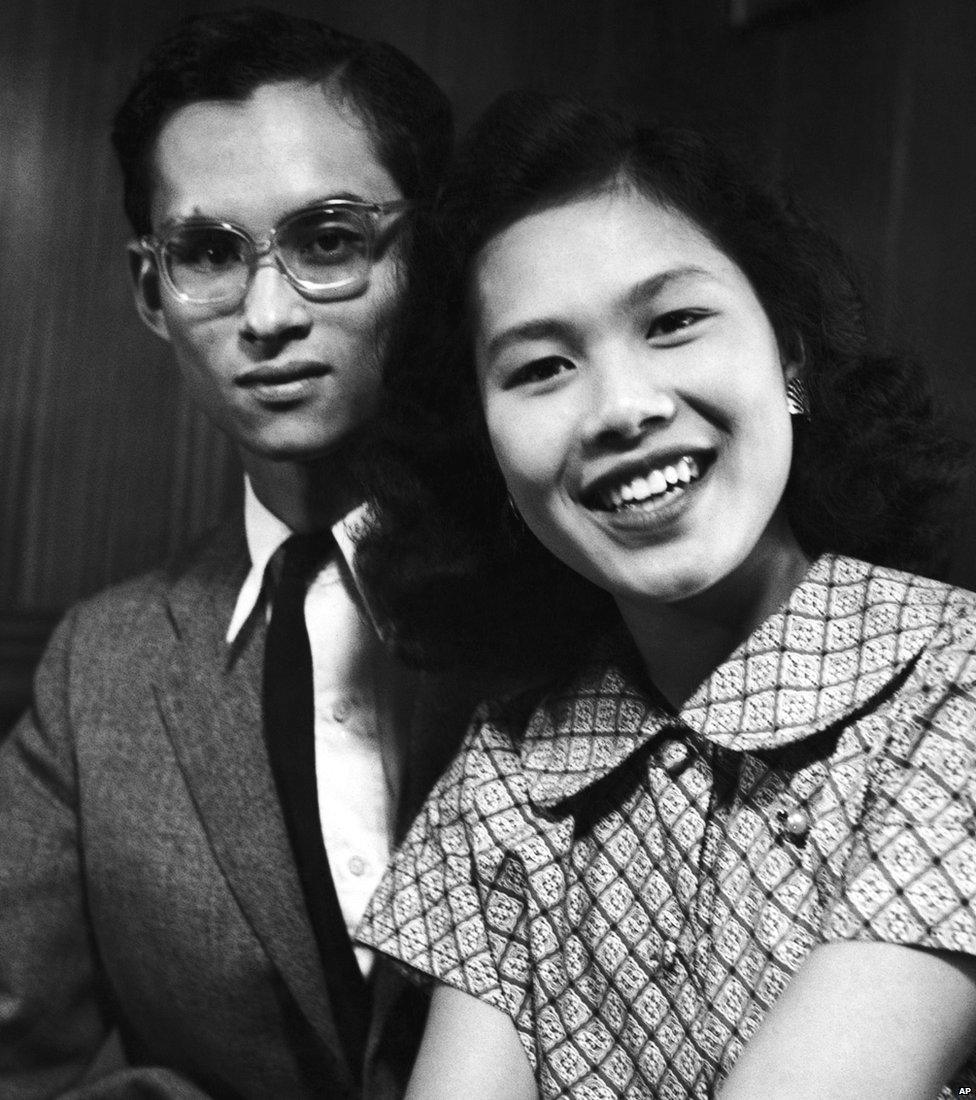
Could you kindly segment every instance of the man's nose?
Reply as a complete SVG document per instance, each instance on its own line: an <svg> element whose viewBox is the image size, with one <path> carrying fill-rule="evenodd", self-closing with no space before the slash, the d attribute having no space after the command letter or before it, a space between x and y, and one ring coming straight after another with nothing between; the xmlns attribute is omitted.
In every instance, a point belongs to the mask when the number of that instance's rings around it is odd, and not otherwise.
<svg viewBox="0 0 976 1100"><path fill-rule="evenodd" d="M289 281L272 256L265 256L257 263L242 304L242 332L245 338L257 342L270 342L307 334L312 325L312 315L307 301Z"/></svg>
<svg viewBox="0 0 976 1100"><path fill-rule="evenodd" d="M601 362L594 364L592 375L592 398L584 426L584 437L587 443L605 446L626 444L639 440L651 426L671 422L677 411L677 400L672 387L660 374L647 351L643 348L611 351Z"/></svg>

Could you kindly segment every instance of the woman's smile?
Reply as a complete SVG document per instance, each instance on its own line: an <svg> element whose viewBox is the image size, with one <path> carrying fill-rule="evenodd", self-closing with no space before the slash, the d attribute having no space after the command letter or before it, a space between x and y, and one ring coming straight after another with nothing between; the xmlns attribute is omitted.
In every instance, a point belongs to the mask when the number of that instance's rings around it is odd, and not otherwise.
<svg viewBox="0 0 976 1100"><path fill-rule="evenodd" d="M672 529L693 505L702 489L704 475L696 461L689 457L689 461L680 460L677 466L666 466L667 474L661 472L664 479L664 488L659 488L661 479L655 476L657 469L647 478L638 478L610 496L615 499L611 507L593 507L599 522L604 523L611 532L625 537L634 536L646 540L661 540L673 537ZM677 476L677 481L669 481L668 476ZM628 498L628 491L634 495Z"/></svg>
<svg viewBox="0 0 976 1100"><path fill-rule="evenodd" d="M592 506L612 512L648 511L668 497L681 494L700 479L701 471L698 461L693 455L681 455L681 457L663 464L656 464L633 475L615 479L617 483L598 491Z"/></svg>

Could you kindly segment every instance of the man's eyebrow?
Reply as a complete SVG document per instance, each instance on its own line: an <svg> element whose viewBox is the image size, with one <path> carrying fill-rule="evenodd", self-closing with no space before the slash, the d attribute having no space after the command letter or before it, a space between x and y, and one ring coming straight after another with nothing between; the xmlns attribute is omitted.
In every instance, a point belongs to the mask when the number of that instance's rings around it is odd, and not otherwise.
<svg viewBox="0 0 976 1100"><path fill-rule="evenodd" d="M234 219L216 214L208 214L195 207L191 213L172 215L161 224L161 231L186 225L205 224L228 224L243 228L239 222ZM358 202L366 202L373 201L347 189L338 191L331 191L321 196L314 197L296 206L285 214L284 218L306 210L312 210L322 207L327 207L330 203L340 200Z"/></svg>
<svg viewBox="0 0 976 1100"><path fill-rule="evenodd" d="M308 201L295 209L302 209L326 205L333 201L340 200L360 202L369 202L374 200L369 199L358 193L347 190L333 191Z"/></svg>
<svg viewBox="0 0 976 1100"><path fill-rule="evenodd" d="M166 231L170 229L187 225L222 222L227 220L225 219L205 214L196 206L190 213L171 215L161 222L159 231Z"/></svg>
<svg viewBox="0 0 976 1100"><path fill-rule="evenodd" d="M493 357L510 345L525 340L568 339L573 329L572 324L555 318L538 318L515 325L500 332L487 343L486 353ZM713 277L713 273L706 269L695 265L684 265L668 269L642 280L629 289L623 299L624 307L631 308L640 305L658 294L669 285L688 279Z"/></svg>

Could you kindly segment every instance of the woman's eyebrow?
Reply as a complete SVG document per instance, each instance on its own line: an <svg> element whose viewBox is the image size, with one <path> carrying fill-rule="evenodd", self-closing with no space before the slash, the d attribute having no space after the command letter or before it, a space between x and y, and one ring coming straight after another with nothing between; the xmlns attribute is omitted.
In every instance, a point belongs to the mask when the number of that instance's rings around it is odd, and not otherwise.
<svg viewBox="0 0 976 1100"><path fill-rule="evenodd" d="M624 304L629 307L639 305L654 297L667 287L675 283L698 278L714 278L713 273L707 269L694 265L681 265L655 274L637 283L628 291L624 300Z"/></svg>
<svg viewBox="0 0 976 1100"><path fill-rule="evenodd" d="M572 332L572 325L562 320L554 318L539 318L517 324L503 330L489 340L486 347L487 356L494 357L511 344L525 340L568 339ZM705 268L689 264L667 269L640 281L628 290L622 300L623 306L628 309L641 305L654 297L667 287L675 283L698 278L714 278L713 273Z"/></svg>
<svg viewBox="0 0 976 1100"><path fill-rule="evenodd" d="M490 339L486 349L488 356L495 356L507 346L525 340L559 339L566 336L569 326L565 323L556 319L534 319L513 326L502 331Z"/></svg>

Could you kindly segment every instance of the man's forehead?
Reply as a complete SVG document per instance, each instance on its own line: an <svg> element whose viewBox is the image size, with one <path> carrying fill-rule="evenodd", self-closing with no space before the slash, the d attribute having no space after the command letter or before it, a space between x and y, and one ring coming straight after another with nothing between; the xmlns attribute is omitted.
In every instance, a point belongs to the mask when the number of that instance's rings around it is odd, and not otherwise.
<svg viewBox="0 0 976 1100"><path fill-rule="evenodd" d="M151 208L153 225L196 214L225 218L268 230L279 217L309 203L340 195L378 201L401 197L393 179L379 161L373 134L354 106L324 91L319 84L291 82L263 85L244 101L210 100L186 105L173 113L161 129L153 150Z"/></svg>

